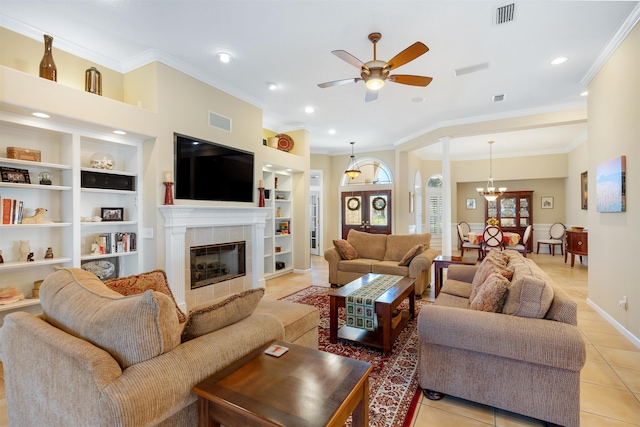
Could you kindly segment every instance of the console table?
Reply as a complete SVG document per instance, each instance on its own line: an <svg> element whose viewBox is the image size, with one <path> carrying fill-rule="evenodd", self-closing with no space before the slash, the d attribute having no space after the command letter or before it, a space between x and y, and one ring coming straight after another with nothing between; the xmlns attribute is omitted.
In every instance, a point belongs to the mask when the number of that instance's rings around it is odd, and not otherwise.
<svg viewBox="0 0 640 427"><path fill-rule="evenodd" d="M565 254L565 258L564 262L567 263L567 257L570 252L571 256L571 267L575 266L574 265L575 259L575 255L580 255L580 261L582 264L582 256L588 256L588 233L583 231L579 231L567 230L566 233Z"/></svg>

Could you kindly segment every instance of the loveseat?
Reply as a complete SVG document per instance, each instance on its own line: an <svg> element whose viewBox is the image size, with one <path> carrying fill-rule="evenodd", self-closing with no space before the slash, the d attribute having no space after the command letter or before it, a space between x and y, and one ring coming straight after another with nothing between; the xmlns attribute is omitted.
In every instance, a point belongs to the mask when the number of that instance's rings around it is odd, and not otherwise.
<svg viewBox="0 0 640 427"><path fill-rule="evenodd" d="M422 307L418 317L418 326L420 346L419 371L420 385L428 398L437 399L446 394L499 408L556 424L573 427L579 425L580 397L580 372L585 362L586 352L584 343L577 326L577 305L531 260L512 250L503 251L505 264L492 261L495 250L478 266L453 265L449 267L447 280L434 304Z"/></svg>
<svg viewBox="0 0 640 427"><path fill-rule="evenodd" d="M343 256L335 246L324 252L324 256L329 264L329 283L333 285L344 285L368 273L389 274L416 278L415 287L415 294L419 296L429 287L431 275L431 264L438 253L429 247L431 238L430 233L402 235L394 235L372 234L351 229L348 234L346 241L357 253L356 257ZM399 263L407 253L416 247L420 247L416 255L405 265L399 265ZM334 241L334 245L339 245L342 241Z"/></svg>
<svg viewBox="0 0 640 427"><path fill-rule="evenodd" d="M9 426L198 426L197 396L191 392L191 387L271 340L289 340L317 348L318 311L314 307L277 301L262 308L262 312L254 312L264 293L264 288L248 290L191 310L186 321L181 324L173 296L150 289L127 297L112 290L91 273L76 268L65 268L49 275L40 286L40 297L43 315L36 316L23 312L9 313L0 329ZM282 315L289 329L278 319Z"/></svg>

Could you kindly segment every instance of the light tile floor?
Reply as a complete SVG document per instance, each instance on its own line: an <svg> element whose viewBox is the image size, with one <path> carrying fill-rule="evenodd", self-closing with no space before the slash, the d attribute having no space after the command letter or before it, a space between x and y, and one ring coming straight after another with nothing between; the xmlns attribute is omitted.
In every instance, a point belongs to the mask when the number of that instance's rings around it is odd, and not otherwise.
<svg viewBox="0 0 640 427"><path fill-rule="evenodd" d="M578 304L579 327L584 337L587 349L587 361L581 373L581 427L619 427L640 426L640 349L636 347L592 309L587 304L587 267L577 263L574 268L564 263L562 256L540 255L531 254L531 258L553 278ZM412 423L413 427L485 426L508 427L545 425L540 421L460 399L447 396L443 400L434 402L423 397L419 403ZM290 274L267 281L265 298L277 299L312 285L328 287L328 274L327 263L322 257L312 256L312 268L309 274ZM0 427L8 426L3 373L0 362ZM434 298L432 291L428 298Z"/></svg>

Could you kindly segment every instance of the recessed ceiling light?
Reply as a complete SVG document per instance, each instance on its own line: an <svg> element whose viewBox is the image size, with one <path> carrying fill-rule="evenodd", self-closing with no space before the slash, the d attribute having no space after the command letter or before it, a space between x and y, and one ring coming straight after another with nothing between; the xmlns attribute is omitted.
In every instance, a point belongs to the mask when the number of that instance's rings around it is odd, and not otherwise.
<svg viewBox="0 0 640 427"><path fill-rule="evenodd" d="M273 82L268 82L266 83L270 91L271 89L272 91L278 89L279 85L277 83Z"/></svg>
<svg viewBox="0 0 640 427"><path fill-rule="evenodd" d="M120 135L126 135L126 132L120 130L116 130L112 132L115 134Z"/></svg>
<svg viewBox="0 0 640 427"><path fill-rule="evenodd" d="M309 106L305 107L304 111L307 113L313 113L315 111L313 107Z"/></svg>
<svg viewBox="0 0 640 427"><path fill-rule="evenodd" d="M552 66L553 65L558 65L567 62L568 58L566 57L559 57L551 61Z"/></svg>
<svg viewBox="0 0 640 427"><path fill-rule="evenodd" d="M331 135L335 135L336 134L336 130L335 129L331 129L327 132Z"/></svg>
<svg viewBox="0 0 640 427"><path fill-rule="evenodd" d="M580 96L586 96L588 95L588 91L584 91L580 93Z"/></svg>
<svg viewBox="0 0 640 427"><path fill-rule="evenodd" d="M413 97L411 101L414 103L421 103L425 101L425 98L423 97L415 97L414 99Z"/></svg>
<svg viewBox="0 0 640 427"><path fill-rule="evenodd" d="M290 172L293 170L289 168L290 169L286 169L286 171Z"/></svg>
<svg viewBox="0 0 640 427"><path fill-rule="evenodd" d="M38 112L36 112L31 115L41 118L49 118L51 117L47 114Z"/></svg>
<svg viewBox="0 0 640 427"><path fill-rule="evenodd" d="M272 165L270 164L266 164L265 167L272 167Z"/></svg>
<svg viewBox="0 0 640 427"><path fill-rule="evenodd" d="M219 52L217 55L220 61L224 63L229 63L232 58L232 57L229 53L223 52Z"/></svg>

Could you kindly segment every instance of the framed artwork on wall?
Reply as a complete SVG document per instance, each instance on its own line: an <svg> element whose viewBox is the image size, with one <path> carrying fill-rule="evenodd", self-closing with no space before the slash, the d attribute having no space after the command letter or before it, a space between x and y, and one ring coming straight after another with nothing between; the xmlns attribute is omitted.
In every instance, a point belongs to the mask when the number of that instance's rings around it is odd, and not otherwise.
<svg viewBox="0 0 640 427"><path fill-rule="evenodd" d="M476 208L476 199L474 198L467 198L466 201L466 209L469 210L475 210Z"/></svg>
<svg viewBox="0 0 640 427"><path fill-rule="evenodd" d="M541 208L544 209L553 209L554 207L554 198L552 197L542 197L541 200Z"/></svg>
<svg viewBox="0 0 640 427"><path fill-rule="evenodd" d="M581 174L581 209L583 210L587 210L588 208L588 172L586 171L582 173Z"/></svg>
<svg viewBox="0 0 640 427"><path fill-rule="evenodd" d="M597 166L596 173L596 202L597 212L626 212L626 156L622 156Z"/></svg>

